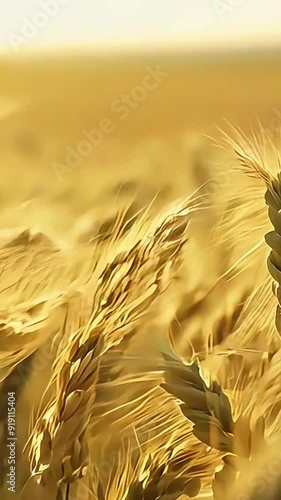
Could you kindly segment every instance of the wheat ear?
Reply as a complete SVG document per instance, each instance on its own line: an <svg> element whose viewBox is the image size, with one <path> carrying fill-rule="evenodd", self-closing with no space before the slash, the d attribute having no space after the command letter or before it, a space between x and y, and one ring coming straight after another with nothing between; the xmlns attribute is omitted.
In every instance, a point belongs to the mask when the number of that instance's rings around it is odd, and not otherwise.
<svg viewBox="0 0 281 500"><path fill-rule="evenodd" d="M137 322L143 317L147 309L169 285L180 256L182 247L186 240L185 230L191 213L190 200L185 201L173 207L159 219L153 222L143 238L139 236L142 228L137 229L133 227L131 237L131 245L127 251L117 252L110 262L105 259L96 266L96 285L93 296L93 311L85 328L73 333L56 361L50 387L54 391L54 396L37 421L32 438L30 455L32 474L39 474L40 481L47 486L48 479L54 477L58 488L73 481L85 473L85 455L84 436L94 408L95 392L101 356L133 331ZM83 462L77 467L82 454Z"/></svg>

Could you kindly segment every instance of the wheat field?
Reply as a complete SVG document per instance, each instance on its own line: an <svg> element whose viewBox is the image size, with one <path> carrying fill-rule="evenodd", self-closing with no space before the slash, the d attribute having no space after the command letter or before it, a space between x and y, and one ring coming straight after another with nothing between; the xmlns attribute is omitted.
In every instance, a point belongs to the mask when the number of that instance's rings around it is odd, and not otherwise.
<svg viewBox="0 0 281 500"><path fill-rule="evenodd" d="M279 383L281 364L281 196L280 119L281 115L280 60L278 53L192 55L167 53L129 56L87 55L1 58L0 127L2 170L0 225L1 312L0 333L0 441L0 498L63 500L277 500L281 498L281 457L279 449L281 434L281 390Z"/></svg>

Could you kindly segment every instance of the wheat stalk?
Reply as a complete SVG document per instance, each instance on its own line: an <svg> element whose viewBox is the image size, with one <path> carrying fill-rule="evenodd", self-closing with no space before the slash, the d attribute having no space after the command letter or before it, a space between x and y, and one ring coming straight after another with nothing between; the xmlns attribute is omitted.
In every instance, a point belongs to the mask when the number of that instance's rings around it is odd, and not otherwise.
<svg viewBox="0 0 281 500"><path fill-rule="evenodd" d="M45 412L38 418L32 439L30 456L32 474L41 474L41 483L47 485L47 479L54 473L58 487L63 483L69 483L84 474L84 461L78 466L81 457L76 452L83 447L85 432L94 409L95 393L101 358L109 349L121 342L124 337L131 333L137 321L141 320L147 309L154 301L169 285L173 271L179 260L182 247L185 241L185 231L191 212L189 199L173 209L152 224L147 236L143 239L138 239L138 230L129 250L120 252L108 263L97 265L96 285L93 297L93 311L87 324L84 328L73 333L56 361L50 386L56 394ZM63 446L67 438L68 444ZM73 459L77 465L73 467Z"/></svg>

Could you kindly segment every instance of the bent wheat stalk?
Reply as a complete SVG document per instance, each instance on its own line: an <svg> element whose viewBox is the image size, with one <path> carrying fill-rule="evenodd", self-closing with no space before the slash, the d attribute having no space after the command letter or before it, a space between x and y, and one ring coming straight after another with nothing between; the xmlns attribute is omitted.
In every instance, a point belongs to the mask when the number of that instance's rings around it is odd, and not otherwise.
<svg viewBox="0 0 281 500"><path fill-rule="evenodd" d="M94 410L95 390L102 355L129 335L154 301L169 285L176 267L179 262L182 247L186 240L185 232L192 209L190 199L175 207L161 218L153 222L144 239L140 238L142 227L131 229L131 245L127 251L118 251L109 263L103 255L96 267L96 274L93 278L95 285L93 296L93 311L85 327L71 335L55 363L49 389L53 394L51 401L38 419L32 436L30 453L31 469L33 475L39 475L38 482L47 487L49 481L55 481L59 491L63 491L65 486L85 474L87 458L85 433Z"/></svg>

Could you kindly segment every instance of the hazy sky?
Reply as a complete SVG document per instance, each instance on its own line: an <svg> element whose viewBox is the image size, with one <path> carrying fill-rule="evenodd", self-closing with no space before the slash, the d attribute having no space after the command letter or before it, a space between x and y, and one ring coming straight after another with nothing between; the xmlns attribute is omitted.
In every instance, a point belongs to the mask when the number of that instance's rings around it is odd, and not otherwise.
<svg viewBox="0 0 281 500"><path fill-rule="evenodd" d="M144 44L151 46L177 44L189 46L204 46L221 41L228 43L254 42L269 43L281 38L281 0L0 0L0 47L8 49L26 49L52 45L97 45Z"/></svg>

